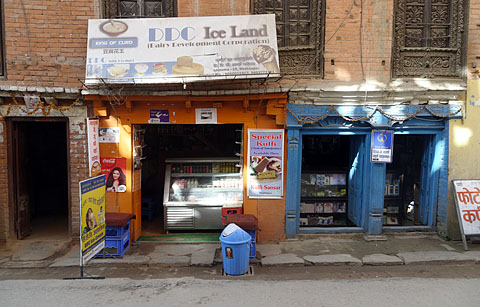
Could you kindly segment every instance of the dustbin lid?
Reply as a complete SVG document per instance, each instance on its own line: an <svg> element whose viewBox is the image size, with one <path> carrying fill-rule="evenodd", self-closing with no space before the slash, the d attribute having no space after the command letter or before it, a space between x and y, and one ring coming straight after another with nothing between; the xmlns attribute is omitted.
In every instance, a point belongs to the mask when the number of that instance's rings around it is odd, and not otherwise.
<svg viewBox="0 0 480 307"><path fill-rule="evenodd" d="M223 231L220 237L220 241L226 243L239 243L237 244L245 243L251 241L251 236L245 231L237 225L233 223L227 225Z"/></svg>

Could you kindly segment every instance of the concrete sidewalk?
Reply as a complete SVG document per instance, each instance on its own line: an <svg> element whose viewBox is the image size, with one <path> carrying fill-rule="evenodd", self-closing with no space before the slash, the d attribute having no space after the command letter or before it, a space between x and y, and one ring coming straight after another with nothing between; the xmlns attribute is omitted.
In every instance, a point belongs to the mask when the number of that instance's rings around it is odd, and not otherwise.
<svg viewBox="0 0 480 307"><path fill-rule="evenodd" d="M414 233L407 234L391 234L381 237L382 240L372 240L363 234L327 235L304 235L276 244L257 244L257 258L251 260L251 264L267 266L349 265L347 266L376 265L446 264L480 264L480 244L468 244L469 251L465 252L461 241L446 241L440 238L436 234ZM193 244L185 243L167 244L155 242L135 242L128 250L122 258L92 259L87 265L92 266L129 266L133 265L142 266L213 266L222 262L221 256L220 243L197 243ZM79 265L79 246L66 241L32 241L24 240L0 246L0 268L31 268L54 267L71 267Z"/></svg>

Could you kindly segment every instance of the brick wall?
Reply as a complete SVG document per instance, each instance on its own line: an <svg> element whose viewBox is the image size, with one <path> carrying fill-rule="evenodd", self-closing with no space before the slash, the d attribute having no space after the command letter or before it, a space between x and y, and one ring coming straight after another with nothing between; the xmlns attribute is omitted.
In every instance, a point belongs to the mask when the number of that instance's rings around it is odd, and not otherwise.
<svg viewBox="0 0 480 307"><path fill-rule="evenodd" d="M6 80L0 80L0 84L17 85L31 85L49 87L81 87L81 83L77 80L84 77L87 40L87 20L94 17L94 0L4 0L6 63L7 76Z"/></svg>
<svg viewBox="0 0 480 307"><path fill-rule="evenodd" d="M0 119L0 241L5 240L9 231L8 229L9 225L8 204L8 196L7 173L7 141L6 128L5 121Z"/></svg>
<svg viewBox="0 0 480 307"><path fill-rule="evenodd" d="M475 57L480 56L480 0L470 0L470 8L468 16L469 21L467 26L468 26L467 58L466 67L468 74L468 79L479 79L480 73L480 59Z"/></svg>
<svg viewBox="0 0 480 307"><path fill-rule="evenodd" d="M325 73L324 80L353 81L362 80L364 75L366 79L372 79L382 82L388 82L390 78L393 12L393 0L378 1L374 0L363 0L363 8L361 5L362 1L338 0L334 1L326 1L325 28ZM362 29L362 35L360 38L360 25ZM362 72L362 61L363 63L363 75Z"/></svg>
<svg viewBox="0 0 480 307"><path fill-rule="evenodd" d="M240 15L244 15L249 14L249 1L247 0L178 0L177 4L178 6L178 16L181 17L204 16L221 16Z"/></svg>

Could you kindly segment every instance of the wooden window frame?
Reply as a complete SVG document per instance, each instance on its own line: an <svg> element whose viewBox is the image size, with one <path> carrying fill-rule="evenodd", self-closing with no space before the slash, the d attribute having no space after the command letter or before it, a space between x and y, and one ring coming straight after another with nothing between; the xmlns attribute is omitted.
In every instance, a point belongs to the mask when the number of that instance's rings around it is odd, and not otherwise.
<svg viewBox="0 0 480 307"><path fill-rule="evenodd" d="M293 46L279 47L279 60L282 74L289 75L312 75L322 77L323 75L323 54L324 50L323 46L324 42L324 16L325 0L311 0L311 13L312 19L311 38L309 46ZM251 0L252 14L265 14L265 4L267 0ZM281 0L286 3L285 7L288 7L289 0Z"/></svg>
<svg viewBox="0 0 480 307"><path fill-rule="evenodd" d="M429 5L434 4L439 5L442 0L395 0L394 11L394 20L392 66L392 78L411 78L415 77L432 78L459 78L464 77L462 67L465 60L464 48L465 40L466 0L449 0L449 10L448 35L445 36L446 46L435 46L442 37L438 38L431 34L431 29L436 25L445 26L445 24L437 23L432 23L432 9L427 9ZM408 23L408 13L411 21L415 19L411 10L407 12L407 3L411 8L417 5L419 6L426 5L422 15L420 11L420 16L426 15L427 21L416 23L412 22ZM409 35L409 29L417 29L418 32L423 31L422 35L416 36ZM423 46L413 46L416 42L423 41Z"/></svg>
<svg viewBox="0 0 480 307"><path fill-rule="evenodd" d="M104 0L103 5L104 14L104 18L112 18L110 19L119 18L149 18L156 17L154 18L172 17L176 17L178 13L177 12L177 0L163 0L162 3L164 16L144 16L144 8L143 3L144 5L145 0L131 0L141 4L139 15L131 16L121 16L119 10L119 4L120 0Z"/></svg>

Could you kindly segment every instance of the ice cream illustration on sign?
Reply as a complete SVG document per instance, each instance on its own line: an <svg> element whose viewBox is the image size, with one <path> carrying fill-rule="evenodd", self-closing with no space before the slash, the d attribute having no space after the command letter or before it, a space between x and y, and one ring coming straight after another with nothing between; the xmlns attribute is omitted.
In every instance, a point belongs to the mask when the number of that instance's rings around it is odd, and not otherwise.
<svg viewBox="0 0 480 307"><path fill-rule="evenodd" d="M172 68L172 74L178 76L194 76L203 75L204 73L204 68L201 64L195 63L194 63L192 58L188 56L182 56L177 58L177 62Z"/></svg>
<svg viewBox="0 0 480 307"><path fill-rule="evenodd" d="M265 45L258 45L253 51L253 57L258 64L262 64L269 72L276 73L280 73L280 71L276 58L275 50L269 46Z"/></svg>

